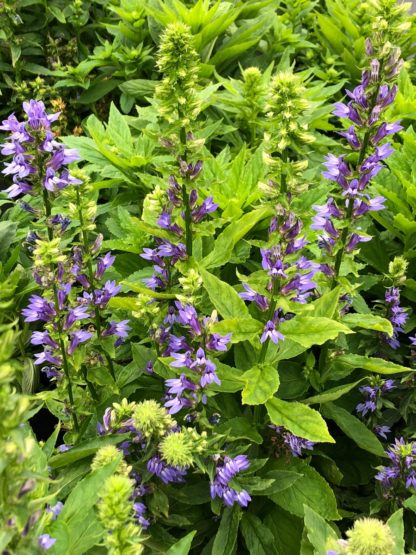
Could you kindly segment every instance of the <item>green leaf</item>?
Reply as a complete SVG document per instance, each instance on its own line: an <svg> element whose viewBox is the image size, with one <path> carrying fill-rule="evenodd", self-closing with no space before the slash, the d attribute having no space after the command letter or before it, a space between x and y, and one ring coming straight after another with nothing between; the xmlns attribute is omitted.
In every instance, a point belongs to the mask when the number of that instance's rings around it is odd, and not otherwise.
<svg viewBox="0 0 416 555"><path fill-rule="evenodd" d="M351 314L346 314L342 319L345 324L352 328L357 328L355 327L382 332L383 332L391 336L393 332L393 329L390 321L385 318L371 314L360 314L355 313Z"/></svg>
<svg viewBox="0 0 416 555"><path fill-rule="evenodd" d="M241 521L241 531L245 541L248 552L252 555L279 555L274 540L274 536L267 526L266 527L258 517L251 513L245 513Z"/></svg>
<svg viewBox="0 0 416 555"><path fill-rule="evenodd" d="M383 446L377 438L361 421L346 410L332 403L327 403L322 408L324 415L328 418L332 419L345 434L350 438L361 448L378 456L384 457L385 454Z"/></svg>
<svg viewBox="0 0 416 555"><path fill-rule="evenodd" d="M244 215L238 220L230 224L216 239L213 250L201 261L201 265L206 269L219 267L227 263L230 259L235 245L240 240L260 221L273 214L273 210L269 205L252 211Z"/></svg>
<svg viewBox="0 0 416 555"><path fill-rule="evenodd" d="M128 434L104 436L91 440L90 440L76 446L65 452L54 456L49 460L49 464L53 469L60 468L87 457L94 455L98 449L107 445L116 445L129 437Z"/></svg>
<svg viewBox="0 0 416 555"><path fill-rule="evenodd" d="M237 539L240 520L242 516L242 512L239 505L236 504L232 507L226 507L224 510L219 528L214 541L212 549L212 555L234 555L237 548Z"/></svg>
<svg viewBox="0 0 416 555"><path fill-rule="evenodd" d="M85 104L91 104L95 102L106 95L119 85L119 81L112 79L104 80L97 81L93 84L85 91L83 92L77 100L78 103Z"/></svg>
<svg viewBox="0 0 416 555"><path fill-rule="evenodd" d="M404 529L403 516L403 509L399 509L389 517L387 521L387 525L389 526L394 538L394 546L391 555L403 555L405 552Z"/></svg>
<svg viewBox="0 0 416 555"><path fill-rule="evenodd" d="M244 388L242 392L242 404L255 405L264 404L267 400L271 398L278 389L279 385L279 375L276 367L268 364L260 364L245 372L242 377L245 382Z"/></svg>
<svg viewBox="0 0 416 555"><path fill-rule="evenodd" d="M247 307L234 288L202 268L201 267L200 271L205 289L206 290L211 301L220 315L224 318L242 318L251 319L250 314Z"/></svg>
<svg viewBox="0 0 416 555"><path fill-rule="evenodd" d="M263 443L263 438L258 432L251 421L251 420L243 416L232 418L221 424L216 428L219 434L225 434L230 439L247 439L254 443L259 444Z"/></svg>
<svg viewBox="0 0 416 555"><path fill-rule="evenodd" d="M309 407L298 402L288 402L274 397L265 404L271 421L274 425L283 426L292 433L300 437L316 442L327 442L334 443L334 439L330 435L325 421L322 417L319 412Z"/></svg>
<svg viewBox="0 0 416 555"><path fill-rule="evenodd" d="M314 308L313 315L316 317L320 317L333 318L337 308L339 300L340 290L340 286L338 286L322 296L314 302L312 303Z"/></svg>
<svg viewBox="0 0 416 555"><path fill-rule="evenodd" d="M242 390L244 386L244 382L243 377L244 372L238 369L225 364L218 361L217 366L217 374L221 382L220 386L214 383L210 385L210 389L214 391L220 391L226 393L231 393Z"/></svg>
<svg viewBox="0 0 416 555"><path fill-rule="evenodd" d="M323 317L296 316L292 319L284 322L279 326L279 331L286 337L298 343L304 347L308 348L314 345L320 345L329 340L333 340L341 333L352 333L348 327L334 320Z"/></svg>
<svg viewBox="0 0 416 555"><path fill-rule="evenodd" d="M293 457L290 461L290 470L303 475L292 486L270 497L272 501L287 511L297 516L303 517L305 512L305 505L311 508L324 518L328 520L336 520L340 518L337 508L337 504L335 496L331 488L318 472L304 461ZM288 463L286 459L283 458L272 461L267 467L276 470L286 470Z"/></svg>
<svg viewBox="0 0 416 555"><path fill-rule="evenodd" d="M192 531L173 545L166 551L166 555L188 555L191 548L192 541L197 531Z"/></svg>
<svg viewBox="0 0 416 555"><path fill-rule="evenodd" d="M231 339L231 343L237 343L241 341L251 340L258 336L264 327L262 323L252 318L234 318L232 319L225 319L217 323L212 326L212 331L224 335L228 333L232 333Z"/></svg>
<svg viewBox="0 0 416 555"><path fill-rule="evenodd" d="M307 533L308 539L315 549L314 554L317 555L326 555L329 542L333 541L335 543L338 539L336 534L329 524L317 513L313 509L306 505L304 506L305 518L305 526Z"/></svg>
<svg viewBox="0 0 416 555"><path fill-rule="evenodd" d="M107 129L109 133L111 138L115 144L119 144L122 148L131 145L131 133L125 117L118 110L113 102L111 102L109 114L108 125Z"/></svg>
<svg viewBox="0 0 416 555"><path fill-rule="evenodd" d="M356 386L364 380L362 379L355 382L335 387L324 392L305 399L301 401L302 403L309 404L326 403L331 401L335 401L356 387Z"/></svg>
<svg viewBox="0 0 416 555"><path fill-rule="evenodd" d="M265 477L268 479L272 478L275 481L270 486L263 488L261 492L256 492L256 495L269 496L275 494L288 488L292 486L296 481L302 477L302 475L296 472L284 470L273 470L268 472Z"/></svg>
<svg viewBox="0 0 416 555"><path fill-rule="evenodd" d="M119 463L119 460L114 460L103 468L96 470L79 482L71 492L65 502L64 507L59 515L57 520L50 526L49 531L52 536L57 539L54 549L57 553L71 553L71 555L81 555L98 542L105 531L98 522L93 506L97 503L103 482L113 474Z"/></svg>
<svg viewBox="0 0 416 555"><path fill-rule="evenodd" d="M274 535L276 546L280 555L294 555L300 553L300 545L303 527L303 522L301 519L286 511L276 505L268 510L264 521Z"/></svg>
<svg viewBox="0 0 416 555"><path fill-rule="evenodd" d="M411 371L411 369L383 359L372 357L367 357L362 355L350 354L342 355L334 359L328 371L328 375L331 376L331 371L336 368L337 370L341 369L345 372L346 371L351 372L357 369L361 369L376 373L388 375Z"/></svg>
<svg viewBox="0 0 416 555"><path fill-rule="evenodd" d="M66 23L66 19L64 14L63 11L56 6L52 4L49 4L47 8L50 13L61 23Z"/></svg>

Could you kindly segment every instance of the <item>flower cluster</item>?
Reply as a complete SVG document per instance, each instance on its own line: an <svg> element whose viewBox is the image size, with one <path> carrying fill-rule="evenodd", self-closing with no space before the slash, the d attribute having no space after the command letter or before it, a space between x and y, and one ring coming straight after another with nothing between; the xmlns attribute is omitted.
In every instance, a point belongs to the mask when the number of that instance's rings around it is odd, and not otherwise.
<svg viewBox="0 0 416 555"><path fill-rule="evenodd" d="M184 126L188 126L196 117L200 108L197 93L199 66L199 57L194 45L193 37L190 28L181 22L177 22L169 24L161 38L157 62L158 70L164 74L156 90L156 98L160 101L159 113L165 117L170 124L178 120Z"/></svg>
<svg viewBox="0 0 416 555"><path fill-rule="evenodd" d="M388 288L385 293L386 313L386 318L391 322L393 329L393 333L391 337L386 334L382 334L382 340L395 349L399 348L400 344L398 337L399 334L404 332L403 327L409 317L405 309L400 306L400 288L395 286Z"/></svg>
<svg viewBox="0 0 416 555"><path fill-rule="evenodd" d="M5 156L13 156L12 161L4 164L3 175L12 175L13 183L6 191L10 199L27 193L36 194L39 190L37 186L53 193L65 188L69 185L82 183L72 176L66 166L70 163L79 159L78 155L75 150L66 148L55 139L55 135L51 130L51 123L59 118L60 113L46 114L44 102L33 100L22 104L27 117L26 121L20 122L13 114L3 121L0 130L6 131L10 133L8 141L2 144L1 154Z"/></svg>
<svg viewBox="0 0 416 555"><path fill-rule="evenodd" d="M346 91L350 100L347 104L340 102L335 105L334 115L351 122L349 128L339 134L346 139L352 153L348 156L329 154L325 161L326 170L322 175L339 186L336 199L331 196L324 206L313 206L317 213L313 220L312 229L320 230L319 246L331 255L336 253L335 266L329 270L337 278L344 251L351 254L360 243L370 241L371 237L360 231L359 219L368 212L383 210L384 197L373 197L367 192L369 181L379 173L384 166L383 161L394 152L390 143L382 143L384 139L402 129L400 122L388 123L382 120L382 114L394 101L397 91L397 86L388 84L396 76L400 62L400 49L393 49L388 57L384 56L380 60L375 58L372 43L367 41L367 53L370 57L369 68L363 71L360 84L352 91Z"/></svg>
<svg viewBox="0 0 416 555"><path fill-rule="evenodd" d="M391 379L383 380L377 377L372 380L370 385L360 387L359 391L363 394L365 398L364 402L358 404L356 408L357 413L363 416L374 413L381 407L381 398L383 394L390 391L396 387L394 380Z"/></svg>
<svg viewBox="0 0 416 555"><path fill-rule="evenodd" d="M407 443L404 438L396 439L394 443L390 445L386 452L387 455L390 460L390 465L381 467L380 471L375 477L381 484L385 498L395 497L395 495L401 496L408 490L414 492L416 485L416 442Z"/></svg>
<svg viewBox="0 0 416 555"><path fill-rule="evenodd" d="M238 474L250 467L250 462L245 455L239 455L233 458L225 456L223 459L218 459L215 471L215 476L210 486L212 499L221 498L227 506L232 506L236 503L245 508L252 499L246 490L241 488L238 490L234 489L234 480ZM232 481L232 487L230 484Z"/></svg>
<svg viewBox="0 0 416 555"><path fill-rule="evenodd" d="M169 307L167 314L155 337L159 343L163 356L175 359L170 363L170 367L183 370L179 377L165 380L166 396L165 405L171 414L175 414L185 407L193 407L200 401L205 402L205 389L212 383L221 384L216 371L216 365L212 359L212 354L225 352L231 337L231 333L224 336L211 331L211 327L217 320L216 316L200 318L194 306L176 301L174 305Z"/></svg>
<svg viewBox="0 0 416 555"><path fill-rule="evenodd" d="M297 457L302 457L304 450L313 450L315 443L309 440L300 437L293 434L281 426L269 425L269 426L275 433L272 438L272 442L279 452L284 453L291 453L292 456Z"/></svg>
<svg viewBox="0 0 416 555"><path fill-rule="evenodd" d="M292 212L281 209L279 215L273 218L269 230L269 236L268 247L260 249L263 270L267 272L266 296L258 293L248 283L243 283L244 292L240 293L240 297L247 301L254 302L261 311L268 311L268 319L260 340L262 344L268 339L276 343L285 338L276 328L280 322L284 320L281 309L276 310L276 296L280 295L288 298L289 300L304 304L306 303L316 287L314 276L322 268L299 253L307 244L306 236L302 235L302 221Z"/></svg>

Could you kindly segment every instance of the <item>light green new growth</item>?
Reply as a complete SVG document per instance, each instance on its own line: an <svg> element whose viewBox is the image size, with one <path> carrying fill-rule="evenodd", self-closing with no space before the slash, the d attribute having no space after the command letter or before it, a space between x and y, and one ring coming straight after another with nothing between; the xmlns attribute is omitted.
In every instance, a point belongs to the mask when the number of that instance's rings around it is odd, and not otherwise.
<svg viewBox="0 0 416 555"><path fill-rule="evenodd" d="M191 466L194 461L194 454L202 453L206 447L205 432L201 435L193 429L188 429L183 431L172 433L164 437L160 443L159 448L162 459L166 461L169 465L181 468L185 468Z"/></svg>
<svg viewBox="0 0 416 555"><path fill-rule="evenodd" d="M191 122L198 115L200 107L197 97L197 91L199 67L199 57L194 45L193 37L189 27L182 23L178 22L169 25L162 36L159 49L157 64L159 71L164 75L156 89L156 97L160 102L159 110L162 116L170 123L180 122L181 127L187 128Z"/></svg>
<svg viewBox="0 0 416 555"><path fill-rule="evenodd" d="M113 475L105 481L98 506L98 516L100 521L103 526L109 533L104 535L104 539L109 555L130 555L142 553L143 548L140 544L141 538L141 528L133 522L133 510L131 498L135 483L126 476L120 475Z"/></svg>
<svg viewBox="0 0 416 555"><path fill-rule="evenodd" d="M270 137L267 137L270 142L273 149L281 152L294 143L298 142L305 143L309 143L315 140L313 136L308 133L308 127L302 120L305 111L309 105L308 101L304 98L306 90L299 76L295 75L290 71L285 71L276 74L272 81L266 105L266 114L270 124Z"/></svg>
<svg viewBox="0 0 416 555"><path fill-rule="evenodd" d="M119 464L115 472L124 476L128 476L132 466L128 466L122 457L122 453L115 446L109 445L103 447L98 450L92 462L91 467L92 470L96 470L101 468L105 466L116 459L119 459Z"/></svg>
<svg viewBox="0 0 416 555"><path fill-rule="evenodd" d="M394 540L389 527L380 520L372 518L365 518L356 521L352 529L347 532L348 540L346 551L346 555L392 555L394 547Z"/></svg>
<svg viewBox="0 0 416 555"><path fill-rule="evenodd" d="M389 264L389 274L392 279L395 283L403 283L406 279L406 274L408 266L407 260L402 256L396 256Z"/></svg>
<svg viewBox="0 0 416 555"><path fill-rule="evenodd" d="M142 433L145 438L151 437L152 435L160 437L164 435L168 429L172 428L176 423L166 409L154 400L147 400L137 404L132 415L134 426Z"/></svg>

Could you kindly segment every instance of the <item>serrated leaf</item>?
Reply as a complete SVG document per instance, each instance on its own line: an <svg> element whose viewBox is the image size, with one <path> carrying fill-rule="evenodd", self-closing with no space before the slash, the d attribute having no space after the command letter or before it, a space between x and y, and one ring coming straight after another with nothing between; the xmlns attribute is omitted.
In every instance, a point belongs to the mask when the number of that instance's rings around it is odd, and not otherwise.
<svg viewBox="0 0 416 555"><path fill-rule="evenodd" d="M357 369L361 369L376 373L388 375L411 371L411 369L386 360L374 357L368 357L361 355L351 354L347 354L336 357L333 361L331 365L332 366L338 368L340 367L350 372ZM331 367L328 370L328 375L331 376Z"/></svg>
<svg viewBox="0 0 416 555"><path fill-rule="evenodd" d="M328 484L317 471L304 461L293 457L290 461L290 466L291 470L302 475L292 486L270 497L272 501L287 511L297 516L304 517L305 505L310 507L327 520L336 520L340 518L337 508L337 504L335 496L332 490ZM288 463L286 459L282 458L273 461L267 466L274 470L285 470Z"/></svg>
<svg viewBox="0 0 416 555"><path fill-rule="evenodd" d="M326 402L334 401L338 399L356 387L360 383L364 380L362 379L355 382L348 384L346 384L332 388L324 392L302 400L301 402L307 404L328 403Z"/></svg>
<svg viewBox="0 0 416 555"><path fill-rule="evenodd" d="M242 404L256 405L263 404L271 398L278 389L279 385L279 375L276 367L268 364L260 364L245 372L242 377L245 381L245 385L242 394Z"/></svg>
<svg viewBox="0 0 416 555"><path fill-rule="evenodd" d="M230 342L233 343L254 339L261 331L264 327L262 323L252 318L235 318L231 319L225 319L212 325L212 331L224 335L228 333L232 333Z"/></svg>
<svg viewBox="0 0 416 555"><path fill-rule="evenodd" d="M361 448L378 456L384 457L385 455L384 448L376 436L357 418L344 409L332 403L327 403L321 408L325 416L335 421L339 428Z"/></svg>
<svg viewBox="0 0 416 555"><path fill-rule="evenodd" d="M317 513L313 509L306 505L304 506L305 518L304 516L305 526L308 538L315 550L315 555L327 555L327 547L331 541L336 545L337 537L336 533L326 521Z"/></svg>
<svg viewBox="0 0 416 555"><path fill-rule="evenodd" d="M278 330L287 338L298 343L304 347L308 348L314 345L320 345L329 340L336 339L340 333L353 333L348 327L334 320L323 317L296 316L292 319L281 323Z"/></svg>
<svg viewBox="0 0 416 555"><path fill-rule="evenodd" d="M370 314L362 314L352 313L350 314L346 314L342 319L345 324L352 328L356 328L357 327L365 329L383 332L391 336L393 332L393 330L391 322L385 318L376 315Z"/></svg>
<svg viewBox="0 0 416 555"><path fill-rule="evenodd" d="M220 315L224 318L243 318L250 319L251 317L247 307L244 302L234 288L209 272L201 268L200 270L205 290L206 290L211 301Z"/></svg>
<svg viewBox="0 0 416 555"><path fill-rule="evenodd" d="M274 397L265 404L271 421L275 426L283 426L292 433L300 437L316 442L326 442L335 443L334 439L330 435L325 421L322 417L319 412L309 407L298 402L288 402Z"/></svg>

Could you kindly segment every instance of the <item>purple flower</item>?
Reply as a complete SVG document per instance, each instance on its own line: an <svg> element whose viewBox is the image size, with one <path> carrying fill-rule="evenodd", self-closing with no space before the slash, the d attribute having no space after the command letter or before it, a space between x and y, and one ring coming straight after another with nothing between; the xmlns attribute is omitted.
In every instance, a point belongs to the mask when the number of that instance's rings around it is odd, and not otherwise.
<svg viewBox="0 0 416 555"><path fill-rule="evenodd" d="M88 307L80 305L82 306L76 306L75 308L71 308L69 311L63 327L66 330L70 328L75 322L80 320L89 318L91 316L88 312Z"/></svg>
<svg viewBox="0 0 416 555"><path fill-rule="evenodd" d="M47 512L52 514L52 520L56 520L62 510L64 506L64 504L60 501L58 501L55 505L51 507L49 505L46 509Z"/></svg>
<svg viewBox="0 0 416 555"><path fill-rule="evenodd" d="M78 345L87 341L93 336L90 332L83 330L78 330L78 331L70 333L71 339L70 344L68 348L68 354L72 355L78 346Z"/></svg>
<svg viewBox="0 0 416 555"><path fill-rule="evenodd" d="M63 363L62 362L61 358L55 356L50 352L46 350L44 352L38 353L34 355L36 359L34 363L35 365L39 365L44 363L47 362L53 365L59 366Z"/></svg>
<svg viewBox="0 0 416 555"><path fill-rule="evenodd" d="M171 356L176 359L172 363L171 361L170 366L177 368L181 368L186 367L191 368L194 362L190 351L188 351L184 353L172 353Z"/></svg>
<svg viewBox="0 0 416 555"><path fill-rule="evenodd" d="M44 551L48 550L49 549L55 544L56 540L57 539L53 538L48 534L42 534L38 539L38 543L40 548Z"/></svg>
<svg viewBox="0 0 416 555"><path fill-rule="evenodd" d="M277 433L278 437L282 443L285 448L289 449L290 453L295 457L301 457L303 454L303 450L313 450L315 443L309 440L297 436L286 430L281 426L270 425L269 427Z"/></svg>
<svg viewBox="0 0 416 555"><path fill-rule="evenodd" d="M56 314L54 304L48 301L37 295L32 295L29 299L29 304L27 308L22 310L22 315L25 316L25 322L30 322L43 321L48 322L53 319Z"/></svg>
<svg viewBox="0 0 416 555"><path fill-rule="evenodd" d="M100 279L106 270L112 266L115 260L115 256L113 256L111 252L107 252L103 257L98 258L97 266L95 274L96 279Z"/></svg>
<svg viewBox="0 0 416 555"><path fill-rule="evenodd" d="M179 378L169 379L165 380L165 385L167 389L168 394L175 395L181 395L185 390L194 391L197 389L197 386L187 378L185 374L181 374Z"/></svg>
<svg viewBox="0 0 416 555"><path fill-rule="evenodd" d="M223 336L217 333L212 333L209 337L207 344L207 349L221 352L223 351L227 351L227 346L231 339L232 335L231 333L227 334L228 335Z"/></svg>
<svg viewBox="0 0 416 555"><path fill-rule="evenodd" d="M48 331L33 331L32 334L31 339L31 343L34 345L45 345L49 346L54 350L58 349L59 345L51 338Z"/></svg>
<svg viewBox="0 0 416 555"><path fill-rule="evenodd" d="M239 293L240 297L245 300L255 302L259 308L263 311L267 310L269 303L267 297L261 295L256 292L246 283L241 283L246 292Z"/></svg>
<svg viewBox="0 0 416 555"><path fill-rule="evenodd" d="M108 326L107 329L102 332L102 336L107 336L114 335L118 338L116 341L116 346L120 345L123 339L127 338L130 330L131 329L129 325L129 320L124 320L119 322L111 321Z"/></svg>
<svg viewBox="0 0 416 555"><path fill-rule="evenodd" d="M263 343L268 339L270 339L273 343L277 344L280 340L284 340L284 336L280 332L275 329L275 324L274 322L269 320L266 325L264 329L263 333L260 339L260 342Z"/></svg>
<svg viewBox="0 0 416 555"><path fill-rule="evenodd" d="M175 467L168 465L157 456L155 456L148 460L147 469L149 473L155 475L162 480L162 482L166 484L171 483L180 483L184 481L184 477L186 476L187 470Z"/></svg>
<svg viewBox="0 0 416 555"><path fill-rule="evenodd" d="M213 499L217 497L221 498L227 506L232 506L236 503L245 508L252 499L246 490L242 489L238 491L229 485L229 482L234 479L237 475L250 467L250 463L248 459L245 455L239 455L234 458L232 458L225 456L222 464L217 464L216 471L216 475L210 485L211 498Z"/></svg>
<svg viewBox="0 0 416 555"><path fill-rule="evenodd" d="M192 210L192 219L194 223L199 223L208 213L212 213L214 211L218 208L217 204L213 202L213 197L209 197L203 201L203 202L199 207Z"/></svg>

